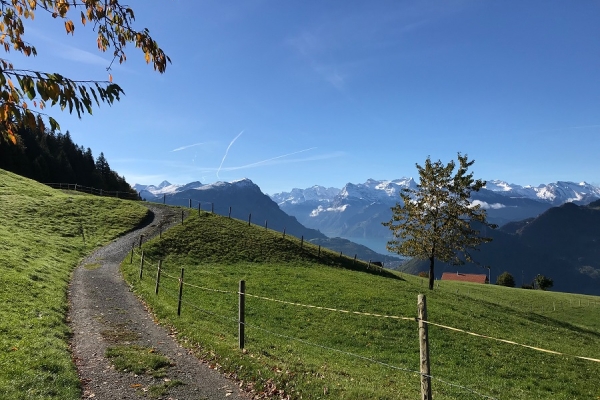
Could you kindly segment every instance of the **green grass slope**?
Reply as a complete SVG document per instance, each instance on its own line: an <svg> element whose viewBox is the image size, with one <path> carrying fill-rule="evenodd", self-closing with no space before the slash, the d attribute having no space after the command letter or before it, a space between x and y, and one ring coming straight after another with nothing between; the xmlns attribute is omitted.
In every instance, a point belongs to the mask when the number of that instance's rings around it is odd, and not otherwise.
<svg viewBox="0 0 600 400"><path fill-rule="evenodd" d="M214 366L228 372L260 392L289 395L293 399L416 399L420 394L418 329L415 321L417 294L427 294L430 322L562 353L558 355L431 325L429 329L433 394L435 399L547 399L591 399L600 397L600 363L573 356L600 358L600 299L596 297L558 293L541 292L445 281L431 293L422 278L392 273L376 274L350 259L339 258L339 254L318 251L317 247L263 228L203 212L200 216L194 212L185 222L143 246L145 262L140 281L140 254L122 264L124 274L135 292L143 298L163 323L171 325L181 340ZM241 279L246 281L246 336L245 351L238 350L238 283ZM185 268L181 316L177 316L180 268ZM158 259L163 260L159 294L154 295ZM400 320L389 316L408 317Z"/></svg>
<svg viewBox="0 0 600 400"><path fill-rule="evenodd" d="M66 322L68 282L72 271L82 257L140 223L148 211L141 204L113 199L57 191L25 178L0 170L0 399L79 399L81 394L79 380L68 349L69 330Z"/></svg>

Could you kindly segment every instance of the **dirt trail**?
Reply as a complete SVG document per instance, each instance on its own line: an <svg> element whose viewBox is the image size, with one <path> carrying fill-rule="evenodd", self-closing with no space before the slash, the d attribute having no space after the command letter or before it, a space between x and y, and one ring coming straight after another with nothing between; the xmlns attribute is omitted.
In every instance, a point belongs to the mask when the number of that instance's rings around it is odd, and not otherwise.
<svg viewBox="0 0 600 400"><path fill-rule="evenodd" d="M119 265L131 249L132 243L137 243L141 233L146 239L158 233L159 227L177 223L179 217L170 209L157 206L149 206L155 217L145 226L117 239L110 244L96 251L81 263L74 272L69 292L70 308L69 317L73 335L71 343L73 356L82 382L84 399L94 398L104 400L145 398L181 400L249 399L251 397L240 390L234 381L229 380L200 361L176 343L165 328L155 324L152 317L142 304L130 291L119 271ZM157 379L147 374L137 375L131 372L118 372L105 356L106 348L117 344L133 344L152 348L169 358L173 364L166 372L166 376ZM168 387L175 382L180 384Z"/></svg>

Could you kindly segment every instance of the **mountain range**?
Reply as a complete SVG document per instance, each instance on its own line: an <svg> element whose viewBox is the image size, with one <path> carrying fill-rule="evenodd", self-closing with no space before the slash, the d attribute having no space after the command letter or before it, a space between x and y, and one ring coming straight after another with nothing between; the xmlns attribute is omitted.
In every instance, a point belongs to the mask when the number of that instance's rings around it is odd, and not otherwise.
<svg viewBox="0 0 600 400"><path fill-rule="evenodd" d="M347 183L342 189L315 186L305 189L294 189L289 192L276 193L270 196L284 212L294 216L304 225L310 228L317 229L329 236L338 236L346 238L389 238L390 234L389 230L380 224L384 221L389 221L391 217L391 207L401 200L399 194L403 188L416 188L416 183L411 177L392 180L378 180L370 179L360 184ZM472 192L472 202L486 209L489 222L500 225L537 216L552 207L566 203L585 204L600 198L600 188L584 182L578 183L560 181L535 187L511 184L498 180L487 181L486 187L477 192Z"/></svg>
<svg viewBox="0 0 600 400"><path fill-rule="evenodd" d="M368 247L342 238L329 238L317 229L308 228L299 223L296 218L285 213L278 206L271 198L262 192L258 186L248 179L244 179L231 182L218 182L211 184L203 184L199 182L193 182L183 185L175 185L165 181L157 185L143 185L137 184L132 187L139 192L142 199L154 202L163 202L170 205L189 206L191 201L193 208L200 206L204 211L212 211L221 215L229 215L231 209L231 217L246 221L250 218L251 222L281 232L285 229L286 233L304 239L313 243L350 256L357 255L358 259L384 262L386 266L397 266L402 262L401 258L387 254L379 254Z"/></svg>
<svg viewBox="0 0 600 400"><path fill-rule="evenodd" d="M253 223L264 226L266 220L269 228L280 231L286 228L286 233L299 237L304 236L305 239L322 238L327 237L316 230L304 227L292 216L286 214L248 178L231 182L218 182L211 184L203 184L199 182L193 182L183 185L173 185L166 181L157 186L136 184L132 187L138 191L142 199L155 202L164 202L171 205L189 206L191 199L193 208L201 207L204 211L212 211L221 215L229 215L231 209L231 217L243 220L250 219Z"/></svg>

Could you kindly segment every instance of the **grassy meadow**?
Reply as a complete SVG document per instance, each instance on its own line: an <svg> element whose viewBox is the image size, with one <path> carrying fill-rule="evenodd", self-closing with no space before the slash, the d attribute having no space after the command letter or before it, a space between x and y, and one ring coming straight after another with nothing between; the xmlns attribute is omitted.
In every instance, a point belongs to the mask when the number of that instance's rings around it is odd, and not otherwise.
<svg viewBox="0 0 600 400"><path fill-rule="evenodd" d="M420 396L418 329L415 321L417 294L427 294L429 321L564 354L552 354L433 326L429 327L433 399L600 399L600 363L577 358L573 355L600 359L600 298L596 297L443 281L431 293L422 278L392 273L378 274L335 253L322 251L319 258L316 247L273 231L216 215L193 212L185 222L143 246L145 261L143 280L139 280L140 256L137 252L132 265L127 258L122 265L124 274L134 291L148 303L160 321L176 331L180 340L217 368L235 375L258 390L272 393L281 390L293 399L414 399ZM246 280L246 340L244 353L239 350L237 334L238 282ZM406 317L410 320L354 314L288 304L297 303L351 311ZM181 317L177 316L178 278L185 269ZM154 294L157 262L163 260L159 295Z"/></svg>
<svg viewBox="0 0 600 400"><path fill-rule="evenodd" d="M372 269L361 263L307 243L258 226L212 214L191 212L184 224L177 226L142 247L146 258L143 279L139 280L140 260L138 252L131 265L127 256L122 265L124 276L164 324L170 325L181 341L214 366L234 375L259 391L287 394L293 399L419 399L419 354L416 315L417 294L426 293L430 321L565 354L556 355L430 325L432 387L434 399L600 399L600 363L580 359L572 356L600 358L600 298L588 296L442 281L429 293L422 278ZM72 271L82 257L135 226L146 216L146 208L135 202L62 192L0 170L0 288L0 399L80 399L80 382L68 350L69 330L66 321L68 284ZM246 280L246 351L239 351L237 338L238 282ZM178 276L185 267L182 314L177 318ZM409 318L396 319L306 307L291 303ZM157 260L164 260L159 295L154 294Z"/></svg>
<svg viewBox="0 0 600 400"><path fill-rule="evenodd" d="M68 308L67 290L71 273L82 257L139 224L148 210L138 203L109 198L94 197L77 193L64 193L0 169L0 271L0 399L79 399L81 395L79 379L68 348L69 331L66 318Z"/></svg>

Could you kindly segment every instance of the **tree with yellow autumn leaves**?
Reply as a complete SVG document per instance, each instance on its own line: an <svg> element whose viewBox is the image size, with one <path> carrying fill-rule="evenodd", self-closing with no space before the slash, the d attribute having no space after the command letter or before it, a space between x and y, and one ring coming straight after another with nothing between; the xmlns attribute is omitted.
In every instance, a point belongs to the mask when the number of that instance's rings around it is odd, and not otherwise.
<svg viewBox="0 0 600 400"><path fill-rule="evenodd" d="M125 47L130 44L141 50L147 63L151 63L156 71L163 73L170 62L169 58L150 35L148 28L140 31L133 28L134 12L130 7L120 4L119 0L0 0L0 45L6 52L15 51L29 57L38 55L35 46L24 39L25 30L23 19L34 20L36 13L47 13L64 24L66 34L75 34L75 20L79 20L83 26L90 25L97 34L97 49L102 52L112 52L113 60L107 67L108 71L114 62L122 63L126 61ZM112 77L110 73L107 81L83 80L72 80L58 73L19 69L6 59L0 57L0 145L8 143L17 144L17 129L24 128L41 131L48 129L54 131L60 128L57 121L44 113L46 107L58 105L63 110L67 109L71 113L76 112L79 117L86 113L92 114L92 106L99 106L101 102L109 104L119 100L123 91L120 86L112 82Z"/></svg>

